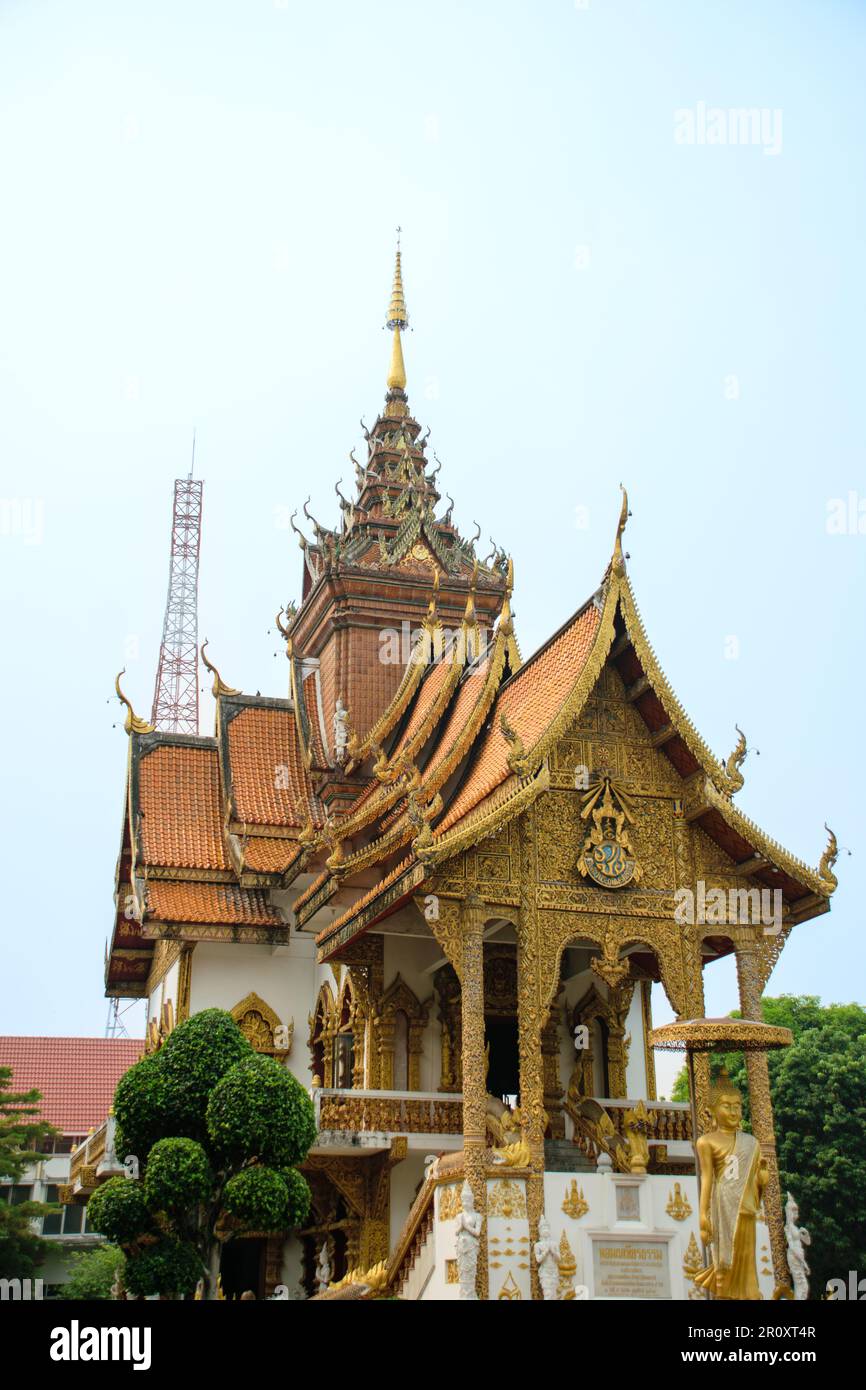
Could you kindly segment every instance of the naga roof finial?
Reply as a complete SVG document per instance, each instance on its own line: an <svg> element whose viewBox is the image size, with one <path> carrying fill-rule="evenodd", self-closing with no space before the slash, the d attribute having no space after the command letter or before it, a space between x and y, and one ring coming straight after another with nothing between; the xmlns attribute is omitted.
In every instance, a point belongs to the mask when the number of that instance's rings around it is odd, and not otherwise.
<svg viewBox="0 0 866 1390"><path fill-rule="evenodd" d="M406 383L406 375L402 347L401 334L408 326L409 322L403 287L400 242L401 227L397 227L398 238L393 283L385 327L393 331L391 362L387 380L388 390L405 391Z"/></svg>
<svg viewBox="0 0 866 1390"><path fill-rule="evenodd" d="M205 649L209 643L206 638L201 647L200 653L204 666L214 677L212 693L215 698L240 694L240 691L224 683L217 668L208 660L205 654Z"/></svg>
<svg viewBox="0 0 866 1390"><path fill-rule="evenodd" d="M513 618L511 608L511 598L513 590L514 574L513 559L509 556L507 560L506 579L506 588L499 623L499 630L505 635L513 635Z"/></svg>
<svg viewBox="0 0 866 1390"><path fill-rule="evenodd" d="M120 688L120 677L126 672L124 667L116 677L115 686L116 694L127 710L124 726L125 732L130 735L134 733L141 735L154 732L155 726L135 714L131 703Z"/></svg>
<svg viewBox="0 0 866 1390"><path fill-rule="evenodd" d="M735 748L728 758L725 767L726 775L734 785L734 790L738 790L744 785L744 777L740 770L749 750L744 733L736 724L735 729L739 737Z"/></svg>
<svg viewBox="0 0 866 1390"><path fill-rule="evenodd" d="M838 885L838 880L833 870L839 851L836 836L826 823L824 827L829 837L827 846L821 859L818 872L820 877L827 886L828 890L832 893Z"/></svg>
<svg viewBox="0 0 866 1390"><path fill-rule="evenodd" d="M437 608L440 589L440 573L438 567L434 572L433 586L427 612L427 619L429 623L434 623L437 618Z"/></svg>
<svg viewBox="0 0 866 1390"><path fill-rule="evenodd" d="M620 515L618 522L613 559L613 568L619 570L624 570L624 559L622 547L622 537L626 527L628 519L631 514L628 504L628 495L624 485L620 484L622 495L622 503Z"/></svg>

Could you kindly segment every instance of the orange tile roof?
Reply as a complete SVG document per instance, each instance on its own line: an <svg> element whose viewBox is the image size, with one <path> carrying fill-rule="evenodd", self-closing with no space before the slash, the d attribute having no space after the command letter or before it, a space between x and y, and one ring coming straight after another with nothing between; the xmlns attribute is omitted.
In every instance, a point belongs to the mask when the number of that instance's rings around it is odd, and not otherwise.
<svg viewBox="0 0 866 1390"><path fill-rule="evenodd" d="M501 689L494 704L491 719L464 781L433 834L440 837L510 775L508 764L509 745L501 732L500 719L503 712L529 752L549 727L584 668L602 617L594 604L590 603L532 657Z"/></svg>
<svg viewBox="0 0 866 1390"><path fill-rule="evenodd" d="M144 1043L141 1039L111 1038L4 1036L0 1038L0 1065L12 1068L11 1089L20 1093L36 1088L43 1095L39 1114L63 1134L82 1138L101 1124L108 1114L119 1078L143 1055Z"/></svg>
<svg viewBox="0 0 866 1390"><path fill-rule="evenodd" d="M303 851L296 841L258 836L251 836L242 845L244 869L256 872L284 873Z"/></svg>
<svg viewBox="0 0 866 1390"><path fill-rule="evenodd" d="M296 912L320 889L330 876L330 870L324 869L319 874L298 896L292 903L292 908Z"/></svg>
<svg viewBox="0 0 866 1390"><path fill-rule="evenodd" d="M304 827L311 809L314 826L321 823L321 815L313 801L311 786L299 744L294 712L289 707L271 708L260 706L245 706L227 722L227 739L234 813L238 820L258 825Z"/></svg>
<svg viewBox="0 0 866 1390"><path fill-rule="evenodd" d="M489 660L485 658L481 663L469 669L462 678L455 698L448 713L429 761L425 766L423 775L426 782L439 767L465 729L484 689L489 670Z"/></svg>
<svg viewBox="0 0 866 1390"><path fill-rule="evenodd" d="M138 768L138 808L141 812L140 835L144 863L148 865L185 868L229 869L221 832L220 792L218 754L216 747L161 744L142 754Z"/></svg>
<svg viewBox="0 0 866 1390"><path fill-rule="evenodd" d="M342 914L321 931L316 937L317 944L332 935L335 931L348 922L383 891L394 882L415 862L414 854L409 854L393 868L376 884L357 900Z"/></svg>
<svg viewBox="0 0 866 1390"><path fill-rule="evenodd" d="M318 670L311 670L301 682L301 691L305 706L310 733L309 745L314 765L320 768L328 767L328 759L325 749L321 724L319 702L320 679Z"/></svg>
<svg viewBox="0 0 866 1390"><path fill-rule="evenodd" d="M149 881L147 889L148 919L171 922L208 923L248 925L282 925L282 920L277 912L268 905L266 890L240 887L233 885L190 882L157 881Z"/></svg>
<svg viewBox="0 0 866 1390"><path fill-rule="evenodd" d="M435 703L448 679L452 671L451 661L441 659L428 670L417 693L409 719L395 746L392 759L408 745L418 732L423 722L432 711Z"/></svg>

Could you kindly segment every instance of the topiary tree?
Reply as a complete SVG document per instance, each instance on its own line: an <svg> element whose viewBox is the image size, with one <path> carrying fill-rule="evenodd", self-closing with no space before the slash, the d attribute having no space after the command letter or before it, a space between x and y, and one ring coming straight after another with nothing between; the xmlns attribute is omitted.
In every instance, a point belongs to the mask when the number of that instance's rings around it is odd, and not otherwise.
<svg viewBox="0 0 866 1390"><path fill-rule="evenodd" d="M90 1223L125 1252L125 1284L130 1294L185 1296L204 1278L207 1297L216 1298L221 1248L224 1242L250 1230L278 1232L304 1223L310 1209L310 1190L296 1166L306 1155L316 1135L313 1105L298 1081L274 1059L256 1054L229 1013L211 1008L176 1027L162 1048L134 1065L118 1083L114 1104L117 1123L116 1149L123 1155L134 1153L139 1161L139 1181L116 1176L95 1191L89 1202Z"/></svg>

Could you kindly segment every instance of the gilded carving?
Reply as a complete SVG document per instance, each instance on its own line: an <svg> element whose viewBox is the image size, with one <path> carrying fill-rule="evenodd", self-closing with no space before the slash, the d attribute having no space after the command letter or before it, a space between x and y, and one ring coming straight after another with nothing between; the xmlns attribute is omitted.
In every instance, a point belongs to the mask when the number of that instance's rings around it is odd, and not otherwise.
<svg viewBox="0 0 866 1390"><path fill-rule="evenodd" d="M562 1204L562 1211L573 1219L578 1220L589 1211L589 1206L581 1189L578 1185L576 1179L572 1179Z"/></svg>
<svg viewBox="0 0 866 1390"><path fill-rule="evenodd" d="M527 1217L527 1204L523 1184L517 1179L503 1178L492 1183L488 1195L488 1215L492 1217L502 1217L508 1220Z"/></svg>

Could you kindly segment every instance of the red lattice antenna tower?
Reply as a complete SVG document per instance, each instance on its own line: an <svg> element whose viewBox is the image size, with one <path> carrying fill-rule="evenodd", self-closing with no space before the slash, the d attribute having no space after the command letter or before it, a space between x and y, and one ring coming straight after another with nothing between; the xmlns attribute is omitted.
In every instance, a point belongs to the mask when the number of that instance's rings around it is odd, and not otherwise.
<svg viewBox="0 0 866 1390"><path fill-rule="evenodd" d="M151 718L154 728L171 732L198 734L198 645L197 598L203 481L193 479L195 443L193 439L193 463L187 478L175 480L172 527L169 584Z"/></svg>

